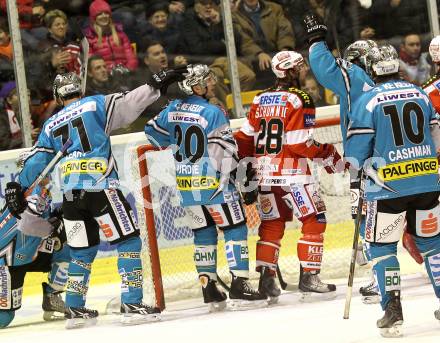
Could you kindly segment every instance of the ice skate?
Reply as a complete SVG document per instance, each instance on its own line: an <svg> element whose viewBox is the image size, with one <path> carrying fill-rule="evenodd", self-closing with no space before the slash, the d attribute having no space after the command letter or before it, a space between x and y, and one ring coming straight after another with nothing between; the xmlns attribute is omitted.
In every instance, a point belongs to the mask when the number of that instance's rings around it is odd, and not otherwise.
<svg viewBox="0 0 440 343"><path fill-rule="evenodd" d="M262 267L260 273L260 277L258 290L260 294L267 296L269 305L277 303L280 295L281 291L276 284L275 278L275 274L271 273L270 269L266 267Z"/></svg>
<svg viewBox="0 0 440 343"><path fill-rule="evenodd" d="M200 275L199 278L202 286L202 290L204 301L204 303L208 304L208 308L209 312L216 312L224 310L226 307L226 303L227 297L225 293L220 291L217 287L217 283L215 280L211 280L208 275Z"/></svg>
<svg viewBox="0 0 440 343"><path fill-rule="evenodd" d="M374 277L373 277L369 284L365 286L361 287L360 286L359 293L360 293L362 298L362 302L366 304L376 304L380 302L381 298L379 291L378 286Z"/></svg>
<svg viewBox="0 0 440 343"><path fill-rule="evenodd" d="M232 310L244 310L258 308L267 306L267 299L266 295L262 294L257 290L253 289L249 282L248 278L235 276L232 272L232 278L231 287L229 292L230 304Z"/></svg>
<svg viewBox="0 0 440 343"><path fill-rule="evenodd" d="M381 335L384 337L400 337L403 335L402 331L403 317L401 304L400 299L400 291L390 291L391 298L386 306L385 313L383 317L377 321L377 326L380 330Z"/></svg>
<svg viewBox="0 0 440 343"><path fill-rule="evenodd" d="M66 325L66 329L71 329L96 325L98 315L98 311L85 308L86 307L66 307L65 310Z"/></svg>
<svg viewBox="0 0 440 343"><path fill-rule="evenodd" d="M324 283L320 280L318 272L304 272L301 265L300 272L299 289L301 293L300 301L307 302L311 302L321 300L330 300L336 298L336 286L333 284L328 284Z"/></svg>
<svg viewBox="0 0 440 343"><path fill-rule="evenodd" d="M124 325L134 325L151 322L156 322L161 320L161 310L156 307L152 307L142 303L134 304L128 304L122 303L120 311L122 316L121 319L121 323Z"/></svg>
<svg viewBox="0 0 440 343"><path fill-rule="evenodd" d="M43 281L42 285L43 291L43 300L42 304L43 314L43 318L45 321L64 320L65 304L61 296L61 291L48 292L49 285Z"/></svg>

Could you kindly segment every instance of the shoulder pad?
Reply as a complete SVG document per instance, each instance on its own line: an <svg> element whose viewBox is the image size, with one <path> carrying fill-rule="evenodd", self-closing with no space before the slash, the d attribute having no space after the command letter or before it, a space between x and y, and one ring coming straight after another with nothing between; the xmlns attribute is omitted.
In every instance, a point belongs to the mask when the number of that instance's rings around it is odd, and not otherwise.
<svg viewBox="0 0 440 343"><path fill-rule="evenodd" d="M295 87L290 87L288 90L288 92L296 95L301 101L304 108L315 108L313 101L310 95L304 91Z"/></svg>

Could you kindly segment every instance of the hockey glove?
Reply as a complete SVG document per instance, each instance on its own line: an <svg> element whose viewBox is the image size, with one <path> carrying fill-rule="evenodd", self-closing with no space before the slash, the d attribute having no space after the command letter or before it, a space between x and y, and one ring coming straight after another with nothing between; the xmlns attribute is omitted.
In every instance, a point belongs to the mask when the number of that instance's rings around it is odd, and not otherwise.
<svg viewBox="0 0 440 343"><path fill-rule="evenodd" d="M243 175L243 177L237 180L240 193L243 200L244 204L250 205L256 202L258 198L258 187L256 183L257 181L257 172L255 168L253 168L252 163L246 163L239 162L238 169L244 168L243 169L245 172L239 170L237 173L237 176Z"/></svg>
<svg viewBox="0 0 440 343"><path fill-rule="evenodd" d="M186 78L183 74L188 72L186 65L181 65L183 66L178 66L172 69L166 69L162 70L155 74L153 74L149 84L153 87L160 90L161 95L166 95L168 86L175 82L182 81Z"/></svg>
<svg viewBox="0 0 440 343"><path fill-rule="evenodd" d="M308 41L310 45L318 41L324 41L327 33L327 27L322 21L319 17L314 14L308 14L304 16L303 22L304 24L304 29L306 33Z"/></svg>
<svg viewBox="0 0 440 343"><path fill-rule="evenodd" d="M50 215L48 221L51 225L53 228L52 234L50 236L51 240L52 238L54 242L54 250L57 251L61 250L61 249L66 241L66 235L63 220L61 207L59 207L54 210Z"/></svg>
<svg viewBox="0 0 440 343"><path fill-rule="evenodd" d="M342 172L349 169L349 164L343 161L342 157L340 156L333 144L323 144L324 151L322 155L323 156L323 160L322 164L324 168L328 174L332 174Z"/></svg>
<svg viewBox="0 0 440 343"><path fill-rule="evenodd" d="M27 207L27 202L25 198L24 191L19 183L15 182L8 182L6 186L5 193L5 198L7 206L12 215L17 218L21 220L20 214L24 212Z"/></svg>

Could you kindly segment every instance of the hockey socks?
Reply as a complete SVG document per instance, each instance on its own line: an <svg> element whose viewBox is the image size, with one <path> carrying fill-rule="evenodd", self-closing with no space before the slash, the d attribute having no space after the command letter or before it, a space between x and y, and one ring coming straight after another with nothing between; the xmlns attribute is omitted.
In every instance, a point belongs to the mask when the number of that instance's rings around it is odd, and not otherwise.
<svg viewBox="0 0 440 343"><path fill-rule="evenodd" d="M211 226L194 231L194 243L195 247L194 256L194 260L196 269L200 277L204 275L208 276L212 280L217 280L217 231L215 226Z"/></svg>
<svg viewBox="0 0 440 343"><path fill-rule="evenodd" d="M117 245L118 257L118 271L121 277L121 303L130 304L141 304L143 296L142 281L142 264L140 254L142 243L140 237L134 237L121 242Z"/></svg>
<svg viewBox="0 0 440 343"><path fill-rule="evenodd" d="M418 237L414 236L415 243L424 258L425 267L429 277L435 293L436 297L440 299L440 240L438 234L437 236L426 238Z"/></svg>
<svg viewBox="0 0 440 343"><path fill-rule="evenodd" d="M230 271L233 275L245 278L249 278L249 257L247 239L247 228L245 224L228 229L224 230L224 234L226 255L227 260Z"/></svg>
<svg viewBox="0 0 440 343"><path fill-rule="evenodd" d="M394 243L382 244L371 243L370 249L373 263L373 270L376 276L381 296L381 306L384 311L390 299L390 293L394 291L400 291L400 266L396 255L397 253L397 242Z"/></svg>
<svg viewBox="0 0 440 343"><path fill-rule="evenodd" d="M98 245L83 249L71 249L71 261L68 270L68 277L66 293L66 307L71 307L75 308L84 307L86 300L92 263L96 256L98 249Z"/></svg>
<svg viewBox="0 0 440 343"><path fill-rule="evenodd" d="M52 261L51 270L48 275L48 283L47 292L51 293L57 291L57 292L64 291L67 281L68 275L68 271L70 259L70 248L66 244L62 249L58 251L53 253Z"/></svg>

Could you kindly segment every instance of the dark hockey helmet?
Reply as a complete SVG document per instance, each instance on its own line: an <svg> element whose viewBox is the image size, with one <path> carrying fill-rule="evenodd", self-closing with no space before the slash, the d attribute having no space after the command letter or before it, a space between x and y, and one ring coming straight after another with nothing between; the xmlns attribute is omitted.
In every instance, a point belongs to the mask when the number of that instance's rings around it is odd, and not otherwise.
<svg viewBox="0 0 440 343"><path fill-rule="evenodd" d="M377 48L373 48L368 52L367 57L367 66L368 64L367 73L373 78L379 76L390 75L398 73L399 69L399 58L396 49L391 45L387 44Z"/></svg>
<svg viewBox="0 0 440 343"><path fill-rule="evenodd" d="M207 86L207 82L210 78L216 80L216 76L210 69L207 65L201 64L191 64L187 66L188 73L185 74L185 80L178 82L179 87L185 94L190 95L194 94L192 87L198 85L204 88Z"/></svg>
<svg viewBox="0 0 440 343"><path fill-rule="evenodd" d="M368 53L372 48L377 47L377 43L372 40L358 40L353 43L349 45L346 49L344 53L344 60L357 65L366 70L368 66L367 64L366 57Z"/></svg>
<svg viewBox="0 0 440 343"><path fill-rule="evenodd" d="M81 78L77 74L73 72L62 74L58 74L54 81L53 87L53 91L54 99L61 105L62 101L70 98L79 97L82 95L81 84Z"/></svg>

